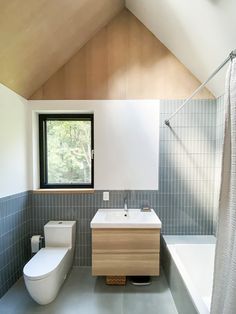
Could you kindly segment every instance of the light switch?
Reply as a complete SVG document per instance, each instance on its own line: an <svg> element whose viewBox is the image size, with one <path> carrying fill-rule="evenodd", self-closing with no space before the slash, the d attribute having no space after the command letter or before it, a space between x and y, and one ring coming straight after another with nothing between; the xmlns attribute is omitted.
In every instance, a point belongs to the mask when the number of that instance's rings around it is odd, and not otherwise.
<svg viewBox="0 0 236 314"><path fill-rule="evenodd" d="M109 192L103 192L103 201L109 201Z"/></svg>

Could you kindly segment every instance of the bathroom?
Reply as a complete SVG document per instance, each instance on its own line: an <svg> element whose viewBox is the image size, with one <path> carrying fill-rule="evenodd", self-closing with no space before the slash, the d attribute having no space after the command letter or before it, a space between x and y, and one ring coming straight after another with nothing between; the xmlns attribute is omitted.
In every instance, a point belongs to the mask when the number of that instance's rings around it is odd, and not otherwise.
<svg viewBox="0 0 236 314"><path fill-rule="evenodd" d="M123 0L45 1L16 0L0 2L0 145L0 314L47 313L108 313L127 314L131 313L188 314L236 314L235 223L234 141L235 133L235 85L236 26L234 14L236 6L234 0L198 0L186 1ZM69 133L55 132L61 122L72 126ZM76 143L72 135L77 122L83 132ZM60 263L64 272L54 272ZM44 284L38 287L39 277ZM72 165L75 155L78 162Z"/></svg>

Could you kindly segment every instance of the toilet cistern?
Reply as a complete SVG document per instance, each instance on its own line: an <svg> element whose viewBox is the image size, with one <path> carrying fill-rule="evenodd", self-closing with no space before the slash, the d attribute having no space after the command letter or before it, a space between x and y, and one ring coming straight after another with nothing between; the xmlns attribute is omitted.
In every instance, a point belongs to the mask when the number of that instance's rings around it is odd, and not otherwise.
<svg viewBox="0 0 236 314"><path fill-rule="evenodd" d="M55 299L72 266L75 247L75 243L76 221L49 221L44 227L45 247L40 249L28 262L24 267L23 272L25 284L28 291L33 300L42 305L48 304Z"/></svg>

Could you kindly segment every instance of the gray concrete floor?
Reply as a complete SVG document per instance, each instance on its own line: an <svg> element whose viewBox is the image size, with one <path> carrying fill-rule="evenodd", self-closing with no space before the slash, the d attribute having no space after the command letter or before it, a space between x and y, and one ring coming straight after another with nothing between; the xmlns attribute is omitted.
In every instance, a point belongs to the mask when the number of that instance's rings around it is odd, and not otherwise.
<svg viewBox="0 0 236 314"><path fill-rule="evenodd" d="M82 314L144 314L178 314L172 296L165 278L162 272L160 277L153 277L151 286L140 287L134 286L128 281L126 286L106 286L104 277L91 277L91 267L74 267L61 289L56 299L50 305L41 306L34 302L30 297L25 288L23 278L20 278L12 288L4 295L0 301L0 314L32 314L37 313L54 314L73 314L77 313Z"/></svg>

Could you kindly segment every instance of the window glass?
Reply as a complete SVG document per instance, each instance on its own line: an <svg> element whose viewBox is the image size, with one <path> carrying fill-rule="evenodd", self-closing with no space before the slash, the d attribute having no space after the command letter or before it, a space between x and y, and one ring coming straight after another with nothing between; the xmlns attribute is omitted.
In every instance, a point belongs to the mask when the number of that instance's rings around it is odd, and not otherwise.
<svg viewBox="0 0 236 314"><path fill-rule="evenodd" d="M93 161L92 157L93 151L93 119L92 115L40 115L39 123L40 131L40 161L41 187L51 187L66 186L70 187L74 186L79 187L88 187L93 185Z"/></svg>

